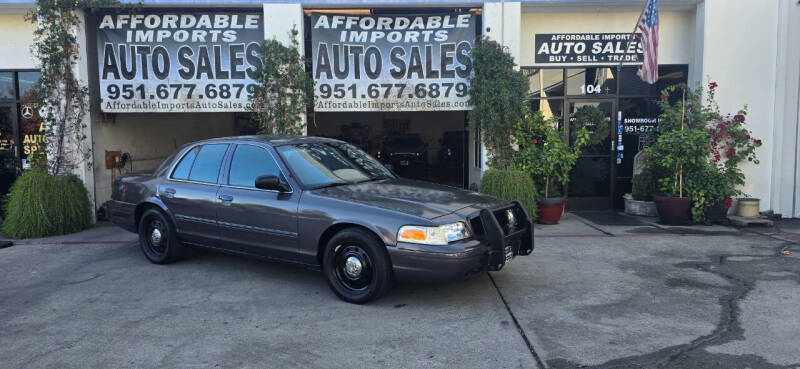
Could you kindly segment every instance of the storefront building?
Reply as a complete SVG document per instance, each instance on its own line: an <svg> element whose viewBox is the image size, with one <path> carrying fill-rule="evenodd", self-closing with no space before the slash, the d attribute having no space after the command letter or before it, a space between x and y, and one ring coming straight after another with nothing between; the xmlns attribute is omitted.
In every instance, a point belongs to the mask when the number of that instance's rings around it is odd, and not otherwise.
<svg viewBox="0 0 800 369"><path fill-rule="evenodd" d="M112 178L124 172L152 170L179 145L203 138L254 133L256 129L249 117L247 97L253 83L254 47L264 38L289 43L292 30L297 30L300 48L310 61L308 71L315 80L315 103L306 116L307 134L340 138L360 147L405 176L466 188L477 186L486 167L486 154L480 138L469 129L468 78L472 65L467 55L478 36L487 36L503 44L530 79L530 105L569 130L585 123L593 136L591 143L579 160L567 189L570 207L598 209L620 208L622 195L630 191L634 155L653 141L659 111L655 103L663 87L680 82L699 87L715 80L720 86L717 96L722 111L734 111L749 104L748 127L765 143L758 153L761 164L746 167L745 193L761 199L762 210L770 209L785 216L800 217L798 131L800 72L800 6L796 0L660 0L659 83L647 86L635 75L641 52L631 34L644 0L548 0L472 2L454 1L334 1L330 0L290 1L222 0L216 1L146 0L134 17L107 10L84 14L79 33L81 59L76 71L97 97L86 120L94 160L80 172L97 207L110 197ZM29 99L29 88L36 77L36 64L30 53L34 26L23 19L31 0L0 0L0 99L0 156L3 171L0 192L26 167L26 157L41 137L37 106ZM604 116L588 123L577 117L590 106ZM120 157L125 167L109 166Z"/></svg>

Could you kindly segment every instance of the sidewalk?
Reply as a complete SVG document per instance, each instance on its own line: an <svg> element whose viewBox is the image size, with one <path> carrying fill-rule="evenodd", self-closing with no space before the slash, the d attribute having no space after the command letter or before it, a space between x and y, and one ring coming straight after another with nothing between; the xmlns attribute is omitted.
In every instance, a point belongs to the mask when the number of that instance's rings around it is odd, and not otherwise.
<svg viewBox="0 0 800 369"><path fill-rule="evenodd" d="M607 211L566 212L558 224L552 225L535 224L535 238L607 237L640 237L644 236L663 237L672 237L686 235L715 236L744 234L750 232L793 243L800 244L800 219L785 219L777 221L775 227L757 227L741 228L719 225L668 226L659 224L657 218L651 217L630 216L620 212ZM102 221L84 231L68 235L22 240L11 240L16 245L66 245L89 244L126 243L137 241L137 235L119 228L108 222ZM10 240L0 233L0 241Z"/></svg>
<svg viewBox="0 0 800 369"><path fill-rule="evenodd" d="M611 211L580 211L576 212L566 212L557 225L549 225L535 224L535 234L537 238L580 237L619 237L634 236L638 237L650 235L668 237L686 235L734 235L757 229L753 228L742 229L721 225L714 225L670 226L659 224L657 218L653 217L630 216L621 212ZM795 229L800 233L800 225ZM762 231L767 229L761 227Z"/></svg>
<svg viewBox="0 0 800 369"><path fill-rule="evenodd" d="M4 235L0 233L0 242L5 241L12 241L15 246L30 245L79 245L102 244L110 244L135 242L138 237L136 234L126 231L106 221L100 221L90 228L83 231L71 234L58 236L20 240L9 239Z"/></svg>

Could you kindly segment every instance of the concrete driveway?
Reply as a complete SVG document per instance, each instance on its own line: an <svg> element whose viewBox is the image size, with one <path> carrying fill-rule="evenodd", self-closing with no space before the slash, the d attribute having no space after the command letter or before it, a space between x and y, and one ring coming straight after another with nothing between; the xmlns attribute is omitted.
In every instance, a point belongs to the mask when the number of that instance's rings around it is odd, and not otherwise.
<svg viewBox="0 0 800 369"><path fill-rule="evenodd" d="M601 226L570 214L559 226L537 228L536 249L531 257L517 258L504 271L480 275L462 283L446 285L399 285L385 297L364 307L343 303L330 292L321 274L295 267L196 250L186 260L167 266L152 265L143 258L133 235L112 227L100 227L73 236L23 242L0 252L0 366L11 368L141 368L270 367L339 368L409 367L414 368L562 368L595 367L632 368L747 368L800 367L800 247L792 242L796 229L767 229L758 234L716 226L669 229L646 226Z"/></svg>

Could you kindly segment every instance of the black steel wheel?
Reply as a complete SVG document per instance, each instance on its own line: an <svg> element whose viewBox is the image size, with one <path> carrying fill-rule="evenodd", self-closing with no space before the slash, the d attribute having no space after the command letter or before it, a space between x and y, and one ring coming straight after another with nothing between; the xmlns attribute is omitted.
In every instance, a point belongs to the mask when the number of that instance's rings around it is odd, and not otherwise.
<svg viewBox="0 0 800 369"><path fill-rule="evenodd" d="M179 241L172 225L166 217L160 210L154 209L148 209L142 215L139 221L139 241L141 249L148 260L157 264L165 264L179 259L183 254L183 249L182 245Z"/></svg>
<svg viewBox="0 0 800 369"><path fill-rule="evenodd" d="M335 294L345 301L358 304L362 304L379 297L388 290L393 281L391 266L384 244L374 235L366 230L358 228L351 228L339 231L328 243L323 256L323 270L329 285Z"/></svg>

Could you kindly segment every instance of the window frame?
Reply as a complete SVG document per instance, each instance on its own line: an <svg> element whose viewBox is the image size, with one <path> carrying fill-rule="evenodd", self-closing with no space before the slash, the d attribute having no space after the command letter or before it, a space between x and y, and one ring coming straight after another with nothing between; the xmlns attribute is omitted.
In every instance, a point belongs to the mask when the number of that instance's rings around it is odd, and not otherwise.
<svg viewBox="0 0 800 369"><path fill-rule="evenodd" d="M238 189L286 194L293 194L293 187L289 180L280 163L281 163L271 151L268 147L260 145L248 143L236 143L229 147L229 153L224 160L222 171L223 178L218 179L219 184L221 187ZM236 149L240 146L250 146L258 148L266 152L272 159L280 174L280 178L283 183L289 187L289 191L281 191L266 189L261 189L254 187L243 186L230 184L230 173L232 166L234 156Z"/></svg>
<svg viewBox="0 0 800 369"><path fill-rule="evenodd" d="M38 103L34 100L22 99L19 92L19 72L36 72L41 74L40 69L34 68L24 68L20 69L8 68L0 68L0 73L11 73L11 84L14 90L14 95L10 97L6 97L0 98L0 105L11 107L12 117L12 134L14 142L13 146L14 150L14 163L17 168L18 173L24 172L22 161L23 157L28 158L24 153L23 144L22 121L21 113L23 104L32 103Z"/></svg>
<svg viewBox="0 0 800 369"><path fill-rule="evenodd" d="M225 164L230 152L232 144L227 142L205 142L189 146L180 156L180 158L174 161L171 165L167 179L170 181L209 185L220 185L223 170L226 166ZM199 152L192 161L192 162L187 179L177 178L174 177L174 173L178 165L190 152L199 147L202 151L202 147L208 145L223 145L227 146L221 160L216 182L207 182L194 180L190 180L192 171Z"/></svg>

